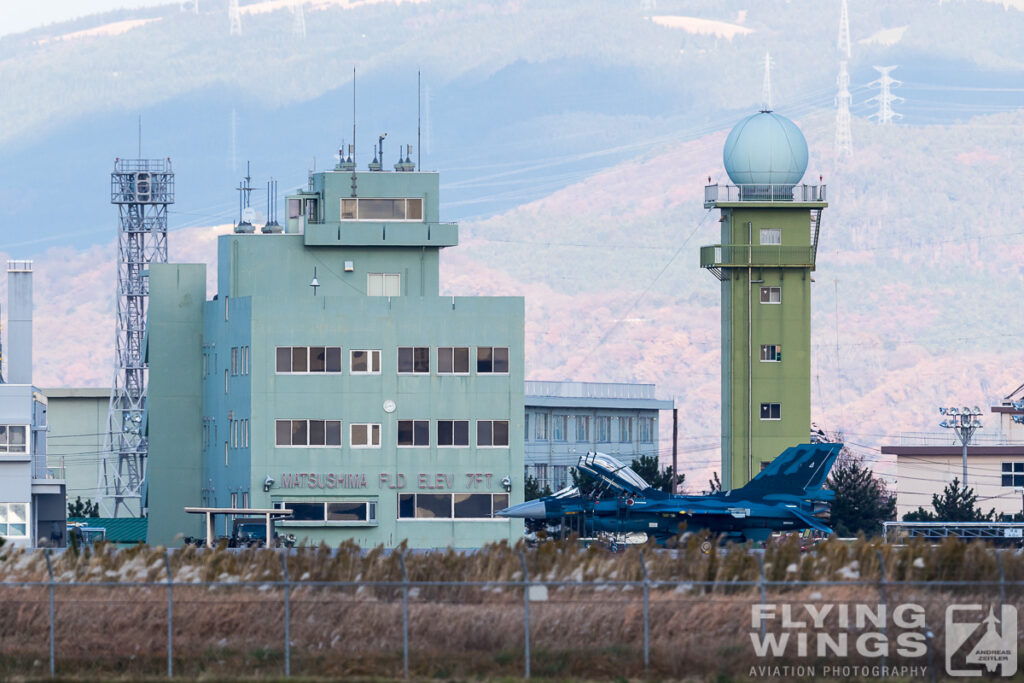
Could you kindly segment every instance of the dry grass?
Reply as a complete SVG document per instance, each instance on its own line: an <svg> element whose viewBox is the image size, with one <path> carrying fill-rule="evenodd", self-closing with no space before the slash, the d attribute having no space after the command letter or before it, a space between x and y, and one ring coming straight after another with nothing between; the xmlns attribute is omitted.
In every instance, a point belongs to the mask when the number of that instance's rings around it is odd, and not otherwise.
<svg viewBox="0 0 1024 683"><path fill-rule="evenodd" d="M750 645L751 604L760 601L760 588L735 583L759 579L758 555L739 548L702 555L694 537L673 553L644 548L613 555L598 549L551 543L524 552L532 581L640 581L642 551L651 581L663 582L650 590L651 679L680 679L702 672L701 679L744 676L757 661ZM183 676L279 678L284 666L284 594L281 555L268 550L214 551L187 549L172 553L175 672ZM55 629L58 675L85 678L160 676L166 672L167 586L131 587L124 582L166 582L164 549L143 547L119 551L102 546L91 552L54 556L56 610ZM289 556L292 673L329 679L402 675L402 589L388 586L310 586L315 581L401 581L399 554L344 545L340 549L306 548ZM890 604L912 601L925 607L929 626L938 631L948 602L999 600L1000 586L893 585L894 581L999 581L999 559L990 547L950 541L934 548L923 544L897 548L865 541L849 544L830 541L802 554L795 540L768 547L763 554L766 577L782 584L767 587L769 603L878 603L883 589ZM410 666L414 676L433 678L517 677L523 673L523 595L520 586L423 586L410 588ZM530 603L532 675L557 679L580 677L602 680L643 676L643 600L640 586L549 586L548 600ZM0 554L0 678L41 677L48 673L48 586L10 586L15 581L48 581L43 555L5 549ZM498 544L473 554L442 552L408 554L405 558L409 581L519 581L522 577L521 549ZM1006 581L1024 581L1024 557L1015 551L1001 553ZM1007 600L1024 611L1024 590L1011 584L1003 587ZM803 586L794 581L838 580L835 586ZM880 556L886 568L886 586L880 584ZM207 586L207 580L248 585Z"/></svg>

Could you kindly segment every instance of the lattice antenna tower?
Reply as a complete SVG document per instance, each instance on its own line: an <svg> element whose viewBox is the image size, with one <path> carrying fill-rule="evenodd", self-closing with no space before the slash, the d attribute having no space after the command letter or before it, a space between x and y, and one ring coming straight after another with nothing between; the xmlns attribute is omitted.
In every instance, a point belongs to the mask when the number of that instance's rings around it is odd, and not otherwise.
<svg viewBox="0 0 1024 683"><path fill-rule="evenodd" d="M147 413L147 369L143 347L146 331L149 288L148 267L150 263L167 263L167 217L169 205L174 203L174 177L170 159L117 159L111 177L111 201L119 211L117 288L116 293L117 318L115 374L108 408L108 427L98 475L97 500L106 515L115 517L144 515L142 496L146 475L148 444L145 436Z"/></svg>
<svg viewBox="0 0 1024 683"><path fill-rule="evenodd" d="M840 54L844 55L848 61L851 57L851 45L849 24L848 5L847 0L841 0L841 11L840 22L837 41L837 48Z"/></svg>
<svg viewBox="0 0 1024 683"><path fill-rule="evenodd" d="M847 63L844 59L840 64L839 74L837 78L838 91L835 100L837 109L836 114L834 148L834 153L837 158L849 156L853 153L851 129L850 108L852 98L848 88L850 80L847 70Z"/></svg>
<svg viewBox="0 0 1024 683"><path fill-rule="evenodd" d="M880 77L867 85L870 87L878 86L880 90L879 94L866 101L870 103L877 102L879 107L877 112L869 116L880 124L885 125L891 125L895 120L903 118L902 114L893 111L892 107L894 103L905 101L904 98L892 94L892 89L901 86L902 82L892 78L890 74L898 66L894 65L885 67L876 66L872 67L880 73Z"/></svg>
<svg viewBox="0 0 1024 683"><path fill-rule="evenodd" d="M764 62L764 71L762 87L762 111L771 111L773 108L772 96L771 77L772 59L771 61L770 52L766 51Z"/></svg>
<svg viewBox="0 0 1024 683"><path fill-rule="evenodd" d="M306 25L304 15L303 0L293 0L292 6L293 18L293 35L301 39L306 39Z"/></svg>
<svg viewBox="0 0 1024 683"><path fill-rule="evenodd" d="M238 0L229 0L229 9L230 35L242 35L241 17Z"/></svg>

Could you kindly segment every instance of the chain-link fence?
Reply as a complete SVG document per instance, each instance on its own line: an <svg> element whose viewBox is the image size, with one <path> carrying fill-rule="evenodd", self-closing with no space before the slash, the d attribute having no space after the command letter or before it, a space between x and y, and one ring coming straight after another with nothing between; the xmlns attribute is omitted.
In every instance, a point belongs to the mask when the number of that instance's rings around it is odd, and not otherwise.
<svg viewBox="0 0 1024 683"><path fill-rule="evenodd" d="M993 551L1000 573L991 580L891 580L884 552L877 550L877 578L850 577L836 580L781 579L762 553L740 550L756 568L750 576L704 580L653 578L648 575L648 558L665 550L634 553L637 573L629 578L570 576L531 572L526 550L508 554L503 562L518 562L515 578L489 581L410 578L404 553L394 553L399 575L384 581L358 575L352 580L317 580L295 551L275 553L280 569L263 566L264 581L223 572L213 580L201 577L191 566L176 566L171 553L149 555L147 580L127 580L115 570L91 571L89 580L64 580L47 554L45 580L3 580L0 589L0 676L31 675L218 676L492 676L617 678L623 676L682 677L711 672L748 675L752 667L787 664L814 667L838 662L897 668L892 671L934 677L942 668L946 609L949 604L1021 606L1024 581L1004 575L1003 551ZM815 625L822 605L849 606L845 621L837 608ZM824 652L814 640L818 632L829 635ZM779 639L788 632L794 638L778 651ZM849 638L839 653L837 640L845 632ZM805 633L810 642L801 647L797 633ZM875 634L865 648L860 641L864 634ZM782 576L796 574L791 564ZM899 615L904 604L915 608Z"/></svg>

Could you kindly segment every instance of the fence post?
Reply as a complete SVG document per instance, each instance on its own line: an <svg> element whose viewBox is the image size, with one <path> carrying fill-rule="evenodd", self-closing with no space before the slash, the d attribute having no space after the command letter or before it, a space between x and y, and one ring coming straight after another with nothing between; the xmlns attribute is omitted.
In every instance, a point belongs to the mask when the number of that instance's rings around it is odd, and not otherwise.
<svg viewBox="0 0 1024 683"><path fill-rule="evenodd" d="M290 659L290 593L291 585L287 562L288 549L284 549L281 554L281 558L284 578L284 637L285 641L284 648L285 677L290 677L291 672Z"/></svg>
<svg viewBox="0 0 1024 683"><path fill-rule="evenodd" d="M403 622L402 626L403 632L403 671L405 679L409 679L409 648L408 625L408 593L409 589L408 584L407 570L404 557L404 553L400 552L398 557L402 575L402 618Z"/></svg>
<svg viewBox="0 0 1024 683"><path fill-rule="evenodd" d="M49 577L49 666L51 678L55 676L55 613L54 602L55 582L49 549L44 553Z"/></svg>
<svg viewBox="0 0 1024 683"><path fill-rule="evenodd" d="M763 552L757 554L759 569L759 577L762 611L762 615L765 614L766 606L766 581L764 555ZM766 620L763 616L760 621L760 628L762 641L763 643L766 635Z"/></svg>
<svg viewBox="0 0 1024 683"><path fill-rule="evenodd" d="M529 590L529 577L525 551L520 550L520 555L523 572L524 619L524 629L525 671L524 678L530 679L530 629Z"/></svg>
<svg viewBox="0 0 1024 683"><path fill-rule="evenodd" d="M1006 601L1005 592L1005 582L1004 561L1003 556L1005 551L1000 549L996 551L1000 577L1000 601L1001 605L1005 605Z"/></svg>
<svg viewBox="0 0 1024 683"><path fill-rule="evenodd" d="M877 551L880 569L880 582L879 587L881 603L887 615L887 599L886 584L887 584L884 554L880 547ZM881 629L884 637L887 633L887 620L882 623ZM882 657L882 664L883 668L886 666L887 658L884 654Z"/></svg>
<svg viewBox="0 0 1024 683"><path fill-rule="evenodd" d="M643 632L644 654L644 662L645 672L649 672L650 664L649 641L649 585L644 552L641 549L639 556L642 571L643 583Z"/></svg>
<svg viewBox="0 0 1024 683"><path fill-rule="evenodd" d="M173 678L173 580L170 560L169 549L165 549L164 559L167 576L167 674L168 678Z"/></svg>

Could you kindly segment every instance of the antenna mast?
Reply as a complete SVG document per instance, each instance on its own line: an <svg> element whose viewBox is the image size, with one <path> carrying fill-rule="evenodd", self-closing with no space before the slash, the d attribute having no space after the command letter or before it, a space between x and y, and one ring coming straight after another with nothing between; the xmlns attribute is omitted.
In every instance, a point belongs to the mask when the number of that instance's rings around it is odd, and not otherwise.
<svg viewBox="0 0 1024 683"><path fill-rule="evenodd" d="M834 153L837 158L849 156L853 154L851 129L850 106L852 99L849 89L849 76L847 70L847 61L840 61L840 70L837 80L838 90L835 101L837 107L835 127Z"/></svg>
<svg viewBox="0 0 1024 683"><path fill-rule="evenodd" d="M772 63L770 53L766 51L764 62L764 74L762 88L762 107L764 111L772 111L773 107L772 99L771 76L771 69Z"/></svg>
<svg viewBox="0 0 1024 683"><path fill-rule="evenodd" d="M848 61L851 56L851 48L848 9L848 5L847 0L841 0L841 12L840 23L837 42L837 48L840 53L845 55Z"/></svg>
<svg viewBox="0 0 1024 683"><path fill-rule="evenodd" d="M421 99L421 73L418 69L417 76L417 168L422 172L421 153Z"/></svg>
<svg viewBox="0 0 1024 683"><path fill-rule="evenodd" d="M904 98L892 94L890 89L901 86L902 82L892 78L889 73L897 67L897 65L882 67L876 66L872 67L880 73L880 78L868 84L868 87L879 86L880 90L879 94L871 98L867 102L878 102L879 108L877 112L868 117L876 119L879 124L890 125L897 119L903 118L902 114L893 111L892 105L897 102L904 102Z"/></svg>

